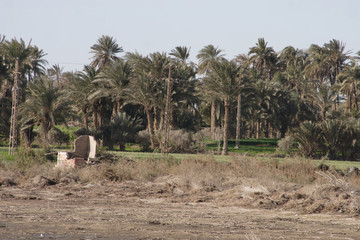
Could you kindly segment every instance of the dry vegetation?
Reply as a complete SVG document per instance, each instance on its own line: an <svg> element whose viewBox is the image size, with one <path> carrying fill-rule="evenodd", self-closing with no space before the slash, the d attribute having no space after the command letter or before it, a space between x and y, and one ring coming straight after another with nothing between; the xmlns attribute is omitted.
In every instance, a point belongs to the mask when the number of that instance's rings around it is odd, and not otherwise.
<svg viewBox="0 0 360 240"><path fill-rule="evenodd" d="M219 162L209 155L180 161L170 157L142 159L136 161L124 158L117 160L107 157L101 163L79 169L54 170L54 163L23 152L24 157L14 161L2 161L0 167L0 239L108 239L313 239L314 234L320 239L359 239L360 231L358 220L360 213L360 177L357 171L343 173L323 165L317 166L312 162L302 158L279 160L234 155L230 162Z"/></svg>
<svg viewBox="0 0 360 240"><path fill-rule="evenodd" d="M4 186L33 187L45 187L49 185L66 186L73 184L122 183L136 183L137 188L157 191L175 196L181 195L183 201L208 201L223 204L265 209L280 209L293 210L303 213L316 213L325 212L355 214L360 214L360 177L358 172L346 173L321 165L320 167L313 164L313 162L302 158L288 159L281 163L277 160L271 159L259 159L251 157L234 156L231 162L217 162L210 155L194 159L176 160L170 157L159 159L148 159L136 161L128 159L124 159L109 161L79 169L72 169L62 170L53 168L53 162L28 163L27 168L22 168L24 161L11 163L2 162L0 184Z"/></svg>

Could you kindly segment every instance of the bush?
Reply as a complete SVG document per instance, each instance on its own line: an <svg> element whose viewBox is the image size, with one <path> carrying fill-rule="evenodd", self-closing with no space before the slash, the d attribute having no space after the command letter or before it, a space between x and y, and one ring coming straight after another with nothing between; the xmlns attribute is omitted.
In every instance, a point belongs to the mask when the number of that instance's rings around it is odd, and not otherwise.
<svg viewBox="0 0 360 240"><path fill-rule="evenodd" d="M205 152L206 150L207 144L207 141L211 139L211 132L210 128L203 128L203 129L197 132L193 135L194 145L194 149L198 150L196 151Z"/></svg>
<svg viewBox="0 0 360 240"><path fill-rule="evenodd" d="M182 130L173 130L171 131L170 132L169 142L170 148L170 152L175 152L180 153L187 152L193 152L194 150L194 141L192 138L192 134L186 131Z"/></svg>
<svg viewBox="0 0 360 240"><path fill-rule="evenodd" d="M296 141L297 141L300 153L304 156L307 157L315 157L317 153L317 152L320 148L321 138L321 128L316 124L310 121L306 121L302 123L301 123L299 127L295 132L293 136Z"/></svg>
<svg viewBox="0 0 360 240"><path fill-rule="evenodd" d="M290 154L294 145L294 138L291 136L286 136L286 137L279 140L277 144L278 145L277 150L278 151L282 151L286 153L286 154Z"/></svg>
<svg viewBox="0 0 360 240"><path fill-rule="evenodd" d="M44 151L39 149L35 150L28 148L20 148L15 152L14 161L15 167L19 169L24 170L38 165L43 164L48 161L47 160Z"/></svg>
<svg viewBox="0 0 360 240"><path fill-rule="evenodd" d="M351 119L352 118L346 120L328 119L326 121L319 123L314 123L307 121L301 123L299 128L294 131L293 137L298 144L300 153L306 157L313 157L328 156L329 159L339 159L339 158L351 160L359 159L360 155L360 124L359 120Z"/></svg>
<svg viewBox="0 0 360 240"><path fill-rule="evenodd" d="M150 149L151 141L149 132L146 130L141 130L143 131L139 131L136 138L136 142L140 144L142 152L143 151L149 151Z"/></svg>
<svg viewBox="0 0 360 240"><path fill-rule="evenodd" d="M49 138L49 143L52 144L60 145L64 144L68 145L70 142L70 138L69 134L65 133L59 129L55 127L54 127L50 130L48 140Z"/></svg>

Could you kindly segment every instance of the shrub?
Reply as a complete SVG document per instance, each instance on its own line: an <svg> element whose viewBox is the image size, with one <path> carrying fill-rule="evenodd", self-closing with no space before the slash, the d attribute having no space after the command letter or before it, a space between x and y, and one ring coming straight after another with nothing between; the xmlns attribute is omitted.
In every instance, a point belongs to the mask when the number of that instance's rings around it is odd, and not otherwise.
<svg viewBox="0 0 360 240"><path fill-rule="evenodd" d="M42 164L46 162L47 162L46 156L44 151L39 149L35 150L28 148L19 148L15 153L14 160L14 164L16 168L23 170L30 168L34 166Z"/></svg>
<svg viewBox="0 0 360 240"><path fill-rule="evenodd" d="M201 152L205 152L206 150L207 145L206 142L211 139L211 132L210 128L203 128L203 129L197 132L193 135L194 145L194 149Z"/></svg>
<svg viewBox="0 0 360 240"><path fill-rule="evenodd" d="M302 155L306 157L315 157L315 156L320 148L321 144L321 128L317 125L314 123L310 121L306 121L302 123L301 123L299 127L300 128L297 128L293 136L295 140L298 144L299 150Z"/></svg>
<svg viewBox="0 0 360 240"><path fill-rule="evenodd" d="M140 120L127 115L126 113L122 112L117 114L111 122L107 130L110 130L111 144L118 144L121 151L125 150L125 143L128 142L134 141L138 131L140 130L141 126Z"/></svg>
<svg viewBox="0 0 360 240"><path fill-rule="evenodd" d="M151 141L149 132L146 130L141 130L143 131L139 131L136 138L136 142L140 144L142 151L149 151L150 149Z"/></svg>
<svg viewBox="0 0 360 240"><path fill-rule="evenodd" d="M277 144L278 145L277 150L278 151L282 151L286 153L286 154L290 154L292 150L294 143L294 138L291 136L286 136L286 137L279 140Z"/></svg>
<svg viewBox="0 0 360 240"><path fill-rule="evenodd" d="M169 140L167 152L174 153L185 153L194 152L196 148L195 143L195 141L194 141L191 133L181 129L179 130L171 130L169 133ZM155 146L159 147L161 148L164 137L164 132L162 131L158 131L154 133L155 142Z"/></svg>
<svg viewBox="0 0 360 240"><path fill-rule="evenodd" d="M330 119L320 123L313 123L308 121L301 123L299 128L295 130L293 136L299 146L300 153L307 157L326 156L330 159L337 159L339 158L353 160L360 158L360 121L349 118L344 120Z"/></svg>
<svg viewBox="0 0 360 240"><path fill-rule="evenodd" d="M194 141L192 138L192 134L186 131L182 130L174 130L170 131L169 143L170 147L170 152L193 152L194 150Z"/></svg>
<svg viewBox="0 0 360 240"><path fill-rule="evenodd" d="M65 144L69 144L70 140L70 138L69 134L65 133L56 127L54 127L50 130L49 134L49 138L48 136L49 142L51 144L55 144L60 145Z"/></svg>

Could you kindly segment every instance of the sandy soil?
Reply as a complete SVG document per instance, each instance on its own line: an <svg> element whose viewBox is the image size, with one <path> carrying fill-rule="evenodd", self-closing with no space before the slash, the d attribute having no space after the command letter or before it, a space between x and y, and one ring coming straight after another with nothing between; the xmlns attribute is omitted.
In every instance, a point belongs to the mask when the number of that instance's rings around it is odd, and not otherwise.
<svg viewBox="0 0 360 240"><path fill-rule="evenodd" d="M169 184L171 177L166 177L150 183L139 183L132 181L128 181L120 183L106 182L95 184L79 184L75 183L37 186L33 184L26 186L0 186L0 239L182 239L335 239L360 239L360 219L357 214L352 213L344 214L339 210L325 213L316 213L316 208L310 214L300 210L302 204L312 198L301 197L297 189L296 198L292 197L290 192L287 197L278 193L267 193L258 189L254 192L253 187L239 186L221 190L207 191L184 191ZM272 199L272 207L270 207L268 200ZM355 198L349 195L346 200ZM297 199L292 202L284 199Z"/></svg>

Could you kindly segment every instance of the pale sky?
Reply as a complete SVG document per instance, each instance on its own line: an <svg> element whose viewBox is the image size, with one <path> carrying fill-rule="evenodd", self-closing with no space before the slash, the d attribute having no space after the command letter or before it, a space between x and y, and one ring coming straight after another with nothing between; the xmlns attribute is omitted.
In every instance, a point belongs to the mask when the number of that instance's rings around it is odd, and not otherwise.
<svg viewBox="0 0 360 240"><path fill-rule="evenodd" d="M162 52L169 52L177 46L184 46L191 47L191 60L196 62L196 56L199 50L208 44L212 44L224 50L227 58L232 60L237 54L248 53L250 47L255 46L258 38L264 38L275 51L280 51L285 47L290 45L300 49L306 49L312 44L317 44L321 46L333 39L340 40L346 44L346 50L350 50L353 54L360 51L360 1L356 0L126 0L0 0L0 34L5 35L7 40L14 38L21 39L36 45L48 54L45 59L49 61L49 67L54 64L59 64L67 70L82 70L84 64L90 64L90 48L102 34L114 37L125 52L134 52L135 50L144 55L157 51Z"/></svg>

